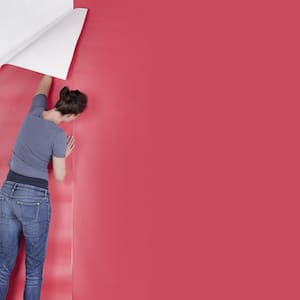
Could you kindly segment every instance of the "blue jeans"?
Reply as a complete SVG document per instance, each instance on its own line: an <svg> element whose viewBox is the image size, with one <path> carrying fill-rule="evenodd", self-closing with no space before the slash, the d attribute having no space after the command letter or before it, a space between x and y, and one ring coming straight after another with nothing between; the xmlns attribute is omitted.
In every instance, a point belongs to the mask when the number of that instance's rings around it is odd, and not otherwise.
<svg viewBox="0 0 300 300"><path fill-rule="evenodd" d="M30 185L17 183L10 181L5 181L0 192L0 300L5 300L8 288L9 278L17 257L20 241L21 234L23 233L25 242L26 260L26 278L24 296L24 300L36 300L40 299L40 293L42 282L42 274L48 239L48 233L51 211L49 194L48 190Z"/></svg>

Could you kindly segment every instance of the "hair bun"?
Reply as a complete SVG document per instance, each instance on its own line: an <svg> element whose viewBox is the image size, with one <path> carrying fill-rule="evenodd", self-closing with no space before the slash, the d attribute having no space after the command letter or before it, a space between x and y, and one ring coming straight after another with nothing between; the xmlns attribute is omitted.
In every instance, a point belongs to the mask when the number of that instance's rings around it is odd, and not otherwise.
<svg viewBox="0 0 300 300"><path fill-rule="evenodd" d="M67 99L69 96L70 92L69 88L65 86L65 88L64 86L62 90L61 88L60 95L60 99Z"/></svg>

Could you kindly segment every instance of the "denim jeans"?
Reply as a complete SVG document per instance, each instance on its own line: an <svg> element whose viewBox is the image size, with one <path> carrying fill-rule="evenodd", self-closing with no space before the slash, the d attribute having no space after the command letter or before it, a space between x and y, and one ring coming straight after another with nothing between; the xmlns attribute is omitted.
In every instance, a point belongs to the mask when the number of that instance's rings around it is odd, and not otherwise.
<svg viewBox="0 0 300 300"><path fill-rule="evenodd" d="M48 233L51 211L49 194L48 190L30 185L17 183L10 181L5 181L0 192L0 300L5 300L8 288L9 278L17 257L20 241L21 234L23 233L25 242L26 262L26 278L24 294L24 300L36 300L40 299L40 293L42 282L42 276L48 238Z"/></svg>

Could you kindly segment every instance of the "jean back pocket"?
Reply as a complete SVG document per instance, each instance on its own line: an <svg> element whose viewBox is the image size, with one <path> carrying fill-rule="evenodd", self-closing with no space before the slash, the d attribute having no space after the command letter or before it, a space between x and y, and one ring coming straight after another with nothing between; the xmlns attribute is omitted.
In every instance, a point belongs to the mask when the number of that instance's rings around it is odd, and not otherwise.
<svg viewBox="0 0 300 300"><path fill-rule="evenodd" d="M38 219L40 206L40 202L33 202L18 200L16 201L17 207L17 215L21 222L30 222L35 221Z"/></svg>

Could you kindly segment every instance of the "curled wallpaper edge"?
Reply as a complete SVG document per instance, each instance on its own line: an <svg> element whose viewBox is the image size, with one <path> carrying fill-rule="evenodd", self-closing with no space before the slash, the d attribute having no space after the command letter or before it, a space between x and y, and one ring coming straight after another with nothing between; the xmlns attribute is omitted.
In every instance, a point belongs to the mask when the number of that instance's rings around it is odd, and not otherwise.
<svg viewBox="0 0 300 300"><path fill-rule="evenodd" d="M69 69L71 64L78 40L81 34L87 15L88 9L84 8L77 8L60 17L37 33L28 40L12 52L5 58L0 59L0 64L8 64L56 77L65 80L67 77Z"/></svg>

